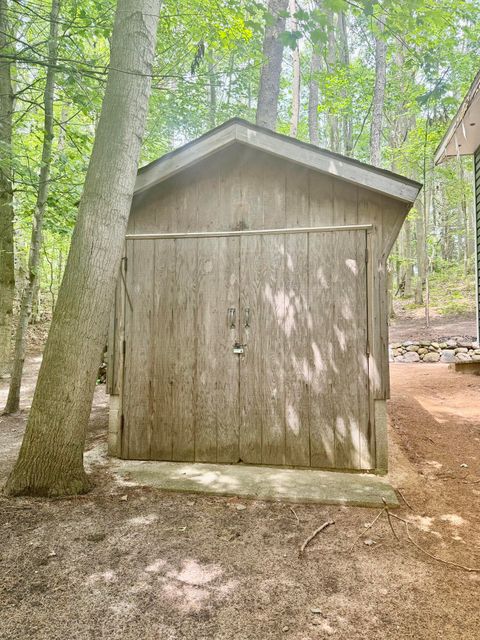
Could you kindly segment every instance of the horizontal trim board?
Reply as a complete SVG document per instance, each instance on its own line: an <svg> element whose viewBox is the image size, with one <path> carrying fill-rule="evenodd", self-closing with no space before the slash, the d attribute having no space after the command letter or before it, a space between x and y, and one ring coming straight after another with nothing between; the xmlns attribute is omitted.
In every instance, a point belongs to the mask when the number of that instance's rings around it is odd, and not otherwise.
<svg viewBox="0 0 480 640"><path fill-rule="evenodd" d="M370 231L374 228L372 224L366 224L364 225L342 225L334 226L312 227L281 228L277 229L258 229L235 231L201 232L169 233L152 233L126 234L126 240L142 240L165 239L200 238L263 235L278 235L319 232L352 231Z"/></svg>

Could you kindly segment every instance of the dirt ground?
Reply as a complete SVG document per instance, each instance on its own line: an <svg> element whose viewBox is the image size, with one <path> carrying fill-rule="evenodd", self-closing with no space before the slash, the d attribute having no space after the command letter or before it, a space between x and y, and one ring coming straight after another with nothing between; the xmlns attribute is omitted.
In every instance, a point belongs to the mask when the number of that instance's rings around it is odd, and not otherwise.
<svg viewBox="0 0 480 640"><path fill-rule="evenodd" d="M461 315L449 316L441 315L432 310L430 317L429 327L425 327L425 318L424 309L420 308L412 310L406 310L399 304L395 304L395 318L391 319L389 332L390 336L390 342L401 342L407 340L434 340L441 341L445 338L449 338L455 336L467 337L471 339L476 339L477 332L476 327L476 317L474 312Z"/></svg>
<svg viewBox="0 0 480 640"><path fill-rule="evenodd" d="M379 510L279 504L192 495L175 495L136 486L123 486L113 474L105 457L106 397L102 386L96 392L86 459L97 486L88 496L63 500L0 498L0 639L97 640L250 640L383 639L394 640L479 639L480 573L468 572L433 560L408 541L403 523L393 521L400 540L394 538L384 514L370 530L365 530ZM446 560L480 569L480 457L480 376L454 374L444 365L392 365L392 399L389 404L391 427L391 481L409 503L395 513L409 520L411 537L427 551ZM39 360L29 362L22 414L0 418L0 484L5 478L18 452ZM336 523L317 536L299 558L299 545L321 524L330 518ZM4 401L6 384L0 383L0 403ZM364 536L351 548L360 532Z"/></svg>

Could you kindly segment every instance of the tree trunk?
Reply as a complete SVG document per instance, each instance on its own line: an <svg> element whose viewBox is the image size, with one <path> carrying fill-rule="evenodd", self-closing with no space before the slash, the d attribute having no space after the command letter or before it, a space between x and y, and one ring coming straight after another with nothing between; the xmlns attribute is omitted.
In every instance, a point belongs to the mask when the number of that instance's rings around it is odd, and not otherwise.
<svg viewBox="0 0 480 640"><path fill-rule="evenodd" d="M216 88L215 82L216 82L214 70L214 64L210 62L208 65L209 85L209 120L210 128L214 128L216 125L217 101Z"/></svg>
<svg viewBox="0 0 480 640"><path fill-rule="evenodd" d="M412 263L411 246L412 242L411 223L407 218L404 225L405 233L405 275L404 296L407 298L412 297Z"/></svg>
<svg viewBox="0 0 480 640"><path fill-rule="evenodd" d="M425 242L424 211L424 203L426 195L425 191L426 187L425 185L422 196L422 199L417 202L418 209L416 213L416 252L417 274L415 292L415 304L423 304L423 290L425 278L425 258L424 254Z"/></svg>
<svg viewBox="0 0 480 640"><path fill-rule="evenodd" d="M12 373L7 401L4 413L13 413L19 409L21 383L25 356L27 332L28 324L32 309L33 297L37 287L40 263L40 256L44 216L49 188L49 179L52 157L53 127L53 110L58 42L58 18L60 6L60 0L52 0L48 52L49 65L47 71L44 93L44 125L42 153L38 189L32 227L31 239L28 262L27 279L22 294L15 338L15 346Z"/></svg>
<svg viewBox="0 0 480 640"><path fill-rule="evenodd" d="M83 467L83 454L86 432L95 386L97 370L105 343L108 324L122 253L137 171L137 167L149 100L160 0L118 0L111 46L111 60L101 114L79 208L70 251L47 342L24 438L17 462L7 482L5 491L9 494L56 495L76 494L89 490L90 484Z"/></svg>
<svg viewBox="0 0 480 640"><path fill-rule="evenodd" d="M315 145L319 146L319 130L318 117L319 95L319 87L317 75L321 69L321 55L314 47L312 50L309 90L308 116L309 136L310 142Z"/></svg>
<svg viewBox="0 0 480 640"><path fill-rule="evenodd" d="M337 62L337 53L335 15L331 10L328 15L329 27L327 48L326 57L326 62L327 70L330 75L334 75ZM329 113L328 117L330 144L330 151L339 152L338 118L336 113Z"/></svg>
<svg viewBox="0 0 480 640"><path fill-rule="evenodd" d="M341 60L344 67L348 74L350 62L349 46L347 24L347 18L345 12L340 12L338 16L338 25ZM343 147L345 155L350 155L353 147L353 130L351 116L346 113L342 118L343 134ZM347 92L344 88L342 91L342 96L345 102L348 100Z"/></svg>
<svg viewBox="0 0 480 640"><path fill-rule="evenodd" d="M284 46L278 35L285 31L286 18L279 13L287 11L288 0L269 0L268 10L275 20L274 24L266 26L263 45L263 56L264 62L261 70L256 117L256 124L275 131L277 118L283 51Z"/></svg>
<svg viewBox="0 0 480 640"><path fill-rule="evenodd" d="M300 113L300 85L301 81L300 60L300 53L298 43L292 53L293 76L292 81L292 110L290 126L290 136L297 137ZM290 0L289 5L291 25L291 31L297 31L297 22L295 15L297 8L296 0Z"/></svg>
<svg viewBox="0 0 480 640"><path fill-rule="evenodd" d="M386 42L383 38L384 24L381 20L378 27L382 35L375 37L375 67L376 71L372 113L370 144L370 161L372 165L379 166L381 163L381 141L383 118L384 102L386 82L386 64L387 46Z"/></svg>
<svg viewBox="0 0 480 640"><path fill-rule="evenodd" d="M11 149L12 137L12 121L14 106L14 99L11 78L11 62L4 60L0 62L0 378L10 373L11 361L11 343L14 297L15 291L14 250L14 215L12 197L12 153ZM9 28L7 0L0 0L0 51L8 50L10 44L8 40Z"/></svg>

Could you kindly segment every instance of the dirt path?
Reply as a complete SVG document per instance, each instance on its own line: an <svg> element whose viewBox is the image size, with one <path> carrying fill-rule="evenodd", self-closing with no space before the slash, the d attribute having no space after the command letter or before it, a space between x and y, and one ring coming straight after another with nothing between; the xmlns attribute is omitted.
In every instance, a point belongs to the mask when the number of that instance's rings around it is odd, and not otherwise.
<svg viewBox="0 0 480 640"><path fill-rule="evenodd" d="M417 310L409 312L398 311L396 317L392 319L389 331L390 337L390 342L401 342L407 340L422 340L441 341L445 338L456 336L468 337L472 339L476 339L477 330L476 327L476 318L474 313L451 317L447 316L432 314L429 327L425 327L425 320L422 308Z"/></svg>
<svg viewBox="0 0 480 640"><path fill-rule="evenodd" d="M247 640L386 639L390 640L477 639L480 574L453 569L426 557L407 540L400 522L396 526L401 541L395 540L383 516L365 535L368 545L361 540L349 551L356 537L377 514L375 510L296 505L293 512L288 505L242 501L232 499L168 494L143 488L118 485L111 473L103 451L107 411L103 387L96 392L87 459L98 486L89 496L68 500L0 500L0 639L61 640L67 639L124 640ZM411 521L411 534L425 549L446 559L480 567L479 479L480 401L480 377L454 374L442 365L396 365L392 367L393 398L390 402L392 479L411 505L396 512ZM24 422L24 415L0 419L0 470L4 478L15 458ZM328 518L336 524L320 534L299 559L298 550L304 539ZM28 365L33 382L35 362Z"/></svg>

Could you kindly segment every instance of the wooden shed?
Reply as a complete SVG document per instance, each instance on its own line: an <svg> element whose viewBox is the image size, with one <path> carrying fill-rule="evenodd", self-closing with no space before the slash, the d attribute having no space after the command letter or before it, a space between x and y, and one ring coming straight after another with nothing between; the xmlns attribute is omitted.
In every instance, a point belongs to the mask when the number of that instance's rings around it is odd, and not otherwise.
<svg viewBox="0 0 480 640"><path fill-rule="evenodd" d="M129 459L261 464L326 469L387 471L386 400L389 394L386 259L421 185L403 177L234 119L139 170L110 330L108 360L108 390L111 396L109 450L112 455Z"/></svg>

